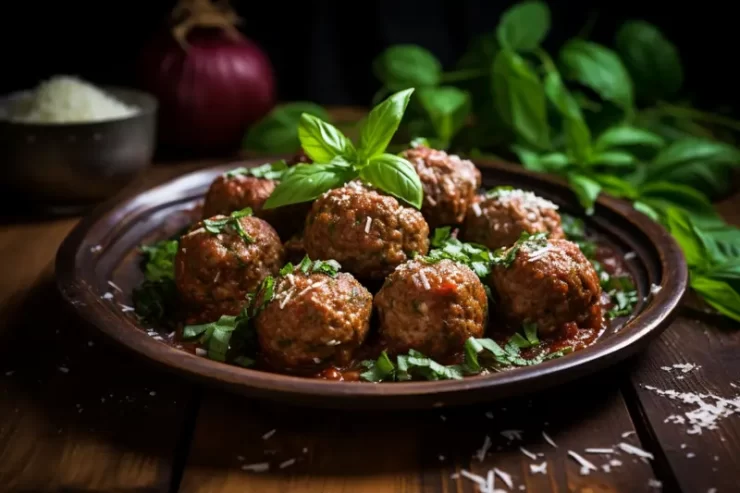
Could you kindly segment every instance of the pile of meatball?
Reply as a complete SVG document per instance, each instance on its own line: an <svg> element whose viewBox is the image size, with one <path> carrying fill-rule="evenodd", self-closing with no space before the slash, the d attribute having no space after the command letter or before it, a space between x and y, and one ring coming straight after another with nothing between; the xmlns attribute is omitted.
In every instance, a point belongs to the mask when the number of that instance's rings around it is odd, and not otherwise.
<svg viewBox="0 0 740 493"><path fill-rule="evenodd" d="M371 319L377 318L377 338L389 354L406 354L411 348L442 362L462 353L466 339L485 337L489 320L498 328L505 326L517 331L526 323L536 324L540 338L570 337L580 329L597 329L603 325L599 276L576 244L565 239L556 205L530 192L503 187L485 192L481 190L481 173L472 162L440 150L421 146L408 149L401 154L413 165L423 185L424 199L420 210L356 179L328 192L309 203L264 210L262 206L278 182L246 175L221 175L212 183L205 199L202 219L181 238L176 259L176 284L191 324L215 321L222 315L237 315L266 276L274 276L273 295L254 320L261 355L272 367L285 370L350 366L371 332ZM481 280L467 265L451 260L429 260L430 234L440 226L452 226L460 238L505 253L514 246L522 233L548 233L546 242L535 247L520 244L511 264L494 266L489 277ZM342 267L337 274L296 270L281 275L280 270L289 259L299 259L305 254L312 260L336 260ZM237 218L241 228L225 228L215 233L204 226L204 219L217 220L250 206L254 215ZM484 283L490 287L490 301Z"/></svg>

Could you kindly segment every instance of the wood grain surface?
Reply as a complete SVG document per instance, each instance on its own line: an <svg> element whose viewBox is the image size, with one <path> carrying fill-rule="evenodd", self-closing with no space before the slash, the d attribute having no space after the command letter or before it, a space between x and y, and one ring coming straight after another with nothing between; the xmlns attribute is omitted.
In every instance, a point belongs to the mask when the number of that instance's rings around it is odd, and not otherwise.
<svg viewBox="0 0 740 493"><path fill-rule="evenodd" d="M605 491L649 491L649 480L655 479L650 464L618 449L606 454L589 454L585 448L613 448L618 442L627 442L642 448L619 390L620 369L616 369L531 399L520 399L496 404L418 412L334 412L273 405L210 392L205 395L199 411L191 449L180 490L187 493L276 492L432 492L475 492L475 484L463 475L463 470L486 477L488 471L497 468L510 476L515 491ZM567 454L572 450L595 465L598 470L581 475L581 466ZM532 472L530 465L547 468L542 473ZM498 487L508 490L500 476L495 479ZM543 431L557 444L555 448L544 439ZM270 469L258 472L251 470L256 464ZM487 436L491 447L484 451Z"/></svg>

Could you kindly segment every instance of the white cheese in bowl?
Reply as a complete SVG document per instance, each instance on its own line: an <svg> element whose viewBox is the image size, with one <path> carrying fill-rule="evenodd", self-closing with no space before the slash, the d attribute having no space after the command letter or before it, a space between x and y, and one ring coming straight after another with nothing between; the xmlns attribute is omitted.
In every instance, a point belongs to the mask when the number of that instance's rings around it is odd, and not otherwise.
<svg viewBox="0 0 740 493"><path fill-rule="evenodd" d="M117 119L133 116L139 112L138 108L127 105L94 85L74 76L58 75L40 83L34 90L15 101L7 116L7 120L25 123L78 123L93 122Z"/></svg>

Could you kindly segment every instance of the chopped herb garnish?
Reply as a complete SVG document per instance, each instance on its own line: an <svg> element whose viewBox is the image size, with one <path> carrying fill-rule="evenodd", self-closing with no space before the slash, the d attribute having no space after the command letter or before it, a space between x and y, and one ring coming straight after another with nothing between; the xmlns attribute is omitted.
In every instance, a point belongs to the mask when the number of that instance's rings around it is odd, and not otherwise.
<svg viewBox="0 0 740 493"><path fill-rule="evenodd" d="M280 180L287 169L289 168L285 160L281 160L270 163L266 163L259 166L250 168L240 167L233 169L224 173L224 177L229 179L239 176L251 176L271 180Z"/></svg>
<svg viewBox="0 0 740 493"><path fill-rule="evenodd" d="M217 321L198 325L189 325L184 327L183 332L183 338L187 341L196 341L202 344L206 348L208 358L219 361L225 361L229 348L229 342L234 332L240 329L241 324L246 324L248 320L244 308L239 316L222 315Z"/></svg>
<svg viewBox="0 0 740 493"><path fill-rule="evenodd" d="M330 276L335 277L341 269L341 264L335 260L317 260L313 261L306 255L298 265L296 266L289 262L280 270L280 275L283 276L290 274L297 270L303 272L304 274L315 273L322 273Z"/></svg>
<svg viewBox="0 0 740 493"><path fill-rule="evenodd" d="M520 348L516 341L520 339L529 347L539 345L539 340L531 331L537 327L532 324L525 327L525 336L516 333L503 348L491 338L469 338L464 345L464 363L460 365L443 365L415 350L409 350L408 354L396 356L395 364L384 350L377 360L366 360L361 363L367 370L360 375L361 380L372 382L406 381L415 379L434 380L461 379L465 376L479 374L485 370L498 371L514 366L532 366L548 360L564 356L573 351L570 347L550 353L542 352L531 358L521 357Z"/></svg>
<svg viewBox="0 0 740 493"><path fill-rule="evenodd" d="M413 139L410 143L410 147L412 148L425 147L430 147L430 143L429 143L428 139L427 139L423 137L418 137Z"/></svg>
<svg viewBox="0 0 740 493"><path fill-rule="evenodd" d="M162 240L150 245L142 245L141 250L146 256L144 267L145 277L150 281L156 281L162 279L174 279L174 260L178 250L178 240Z"/></svg>
<svg viewBox="0 0 740 493"><path fill-rule="evenodd" d="M437 262L443 259L449 259L464 264L473 270L481 279L485 279L490 273L490 269L493 258L491 251L486 247L482 245L474 243L463 242L452 236L450 227L444 227L435 229L431 242L432 249L425 258L428 262Z"/></svg>
<svg viewBox="0 0 740 493"><path fill-rule="evenodd" d="M584 255L590 260L594 258L596 253L597 247L596 243L587 239L585 228L585 224L583 220L567 214L561 214L562 223L561 226L567 239L578 245Z"/></svg>
<svg viewBox="0 0 740 493"><path fill-rule="evenodd" d="M638 293L631 278L627 275L619 276L613 276L608 273L600 262L593 260L591 262L599 277L600 284L602 289L609 297L612 301L613 305L611 309L607 311L607 318L611 319L631 314L639 299Z"/></svg>
<svg viewBox="0 0 740 493"><path fill-rule="evenodd" d="M134 289L132 293L132 299L135 312L141 319L151 323L159 323L168 324L176 308L177 302L177 292L175 284L173 280L169 278L162 278L154 281L146 280L139 286Z"/></svg>
<svg viewBox="0 0 740 493"><path fill-rule="evenodd" d="M204 229L210 233L215 234L220 234L226 229L231 229L247 243L254 243L255 240L248 234L239 220L241 218L251 216L253 213L251 208L248 207L241 210L232 212L229 217L214 219L206 219L203 221Z"/></svg>
<svg viewBox="0 0 740 493"><path fill-rule="evenodd" d="M506 268L510 267L516 258L517 255L522 248L526 248L529 250L536 250L547 246L548 233L544 232L540 232L532 234L524 231L512 247L508 248L500 248L495 251L492 256L492 264L498 266L502 266Z"/></svg>
<svg viewBox="0 0 740 493"><path fill-rule="evenodd" d="M514 190L514 187L509 185L500 185L502 186L497 186L491 189L487 190L485 194L487 198L493 198L497 197L500 193L501 191Z"/></svg>

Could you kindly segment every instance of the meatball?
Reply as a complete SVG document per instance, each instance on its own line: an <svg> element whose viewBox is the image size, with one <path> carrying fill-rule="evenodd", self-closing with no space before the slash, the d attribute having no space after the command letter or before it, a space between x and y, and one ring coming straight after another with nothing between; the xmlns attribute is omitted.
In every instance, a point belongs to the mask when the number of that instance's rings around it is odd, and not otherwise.
<svg viewBox="0 0 740 493"><path fill-rule="evenodd" d="M226 214L249 207L254 211L255 216L260 217L272 225L284 241L302 230L306 215L310 209L310 204L296 204L267 210L263 209L263 205L280 182L270 179L260 178L233 171L221 175L213 181L206 195L202 214L204 219L220 214Z"/></svg>
<svg viewBox="0 0 740 493"><path fill-rule="evenodd" d="M333 276L328 274L296 270L277 279L273 288L274 297L255 318L255 325L262 354L270 365L284 369L329 365L346 366L351 360L354 352L364 341L369 330L372 307L372 294L350 274L341 272Z"/></svg>
<svg viewBox="0 0 740 493"><path fill-rule="evenodd" d="M417 259L404 263L389 275L374 301L379 318L381 339L392 353L404 353L413 348L432 358L445 358L461 351L468 337L480 338L484 334L487 321L488 300L485 288L475 273L465 265L446 259L437 262Z"/></svg>
<svg viewBox="0 0 740 493"><path fill-rule="evenodd" d="M264 278L277 273L284 263L284 250L277 233L266 221L255 217L234 217L218 215L209 219L198 222L191 230L180 238L178 251L175 260L175 282L181 298L197 314L191 322L216 320L222 315L237 315L245 302L248 293L257 289Z"/></svg>
<svg viewBox="0 0 740 493"><path fill-rule="evenodd" d="M316 200L307 218L304 233L304 246L308 255L315 259L336 259L346 270L359 278L369 280L382 279L397 266L410 258L414 252L425 256L429 248L429 228L421 213L414 208L402 205L394 197L383 194L362 184L358 181L353 181L340 188L330 190Z"/></svg>
<svg viewBox="0 0 740 493"><path fill-rule="evenodd" d="M561 225L561 218L557 211L557 205L530 192L516 189L502 189L491 190L486 194L477 196L468 209L463 229L463 239L468 242L481 244L491 249L512 246L519 238L522 232L530 233L545 232L553 239L565 238Z"/></svg>
<svg viewBox="0 0 740 493"><path fill-rule="evenodd" d="M598 275L592 265L575 243L562 239L546 240L529 239L514 246L515 255L511 264L494 266L490 277L492 290L496 299L498 312L514 327L518 328L527 323L536 323L539 334L544 337L558 335L574 324L580 328L600 328L603 323L602 307L600 303L601 289ZM504 251L504 255L513 253L510 249Z"/></svg>
<svg viewBox="0 0 740 493"><path fill-rule="evenodd" d="M444 151L432 149L422 146L403 151L402 156L409 160L416 170L419 176L423 186L424 197L421 211L431 229L447 225L457 225L463 223L467 209L474 198L476 191L481 185L481 173L471 161L461 159L455 155L449 155Z"/></svg>

